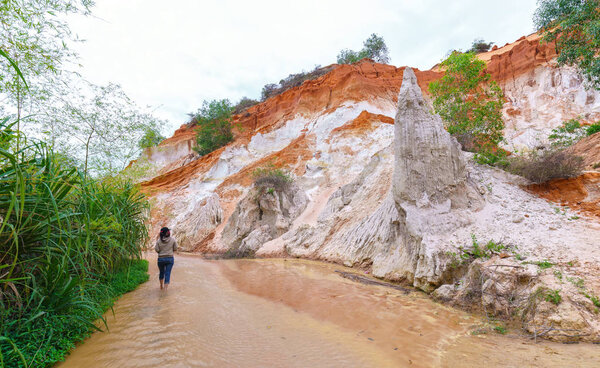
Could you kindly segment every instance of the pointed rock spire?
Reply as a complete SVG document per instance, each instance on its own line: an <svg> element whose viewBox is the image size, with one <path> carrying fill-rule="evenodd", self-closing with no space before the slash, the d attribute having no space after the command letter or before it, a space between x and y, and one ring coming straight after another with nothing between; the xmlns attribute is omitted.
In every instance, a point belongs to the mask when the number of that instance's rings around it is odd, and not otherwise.
<svg viewBox="0 0 600 368"><path fill-rule="evenodd" d="M459 205L463 202L454 196L464 187L466 179L465 163L459 144L444 128L440 117L431 113L427 104L424 99L416 77L412 69L407 67L404 71L403 79L398 99L398 111L395 118L395 159L393 192L396 203L407 202L416 203L420 206L431 204L447 204L450 199L453 206Z"/></svg>

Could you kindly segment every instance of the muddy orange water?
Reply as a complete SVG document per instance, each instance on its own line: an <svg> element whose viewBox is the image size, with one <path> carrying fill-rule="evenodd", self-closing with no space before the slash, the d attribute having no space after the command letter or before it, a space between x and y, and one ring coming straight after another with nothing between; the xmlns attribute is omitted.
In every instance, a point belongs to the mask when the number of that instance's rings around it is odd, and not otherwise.
<svg viewBox="0 0 600 368"><path fill-rule="evenodd" d="M384 367L470 367L491 366L514 367L600 367L600 345L567 345L545 342L537 344L521 337L502 336L492 333L474 336L470 332L482 325L481 318L437 304L418 292L405 293L388 287L361 284L341 277L335 270L347 270L339 266L299 260L242 260L208 261L192 256L177 256L169 292L158 290L157 272L154 259L150 261L150 281L120 299L114 307L114 312L106 315L110 332L96 333L75 349L60 367Z"/></svg>

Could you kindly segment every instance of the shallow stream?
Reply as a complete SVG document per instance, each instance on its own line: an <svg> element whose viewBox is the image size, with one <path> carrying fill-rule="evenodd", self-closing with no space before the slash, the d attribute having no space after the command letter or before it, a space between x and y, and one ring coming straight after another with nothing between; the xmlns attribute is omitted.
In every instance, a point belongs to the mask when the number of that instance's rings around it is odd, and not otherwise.
<svg viewBox="0 0 600 368"><path fill-rule="evenodd" d="M481 318L435 303L419 292L409 293L383 286L365 285L342 277L335 270L349 271L341 266L298 260L231 260L209 261L193 256L177 256L168 292L159 291L155 259L150 260L150 281L120 299L106 316L110 332L96 333L75 349L60 367L388 367L470 367L491 366L514 367L600 367L600 346L587 344L569 345L545 342L537 344L522 337L500 335L493 333L474 335L470 333L482 324Z"/></svg>

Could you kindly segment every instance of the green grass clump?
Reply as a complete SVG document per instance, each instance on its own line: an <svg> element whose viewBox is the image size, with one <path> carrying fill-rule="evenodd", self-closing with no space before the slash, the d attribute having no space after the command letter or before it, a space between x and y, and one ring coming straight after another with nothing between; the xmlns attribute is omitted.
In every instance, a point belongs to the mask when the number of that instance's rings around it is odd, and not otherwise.
<svg viewBox="0 0 600 368"><path fill-rule="evenodd" d="M558 305L562 301L562 297L560 295L560 290L554 290L548 289L550 290L544 290L546 291L542 294L545 301Z"/></svg>
<svg viewBox="0 0 600 368"><path fill-rule="evenodd" d="M600 122L596 122L598 123L595 123L586 127L586 134L589 136L598 132L600 132Z"/></svg>
<svg viewBox="0 0 600 368"><path fill-rule="evenodd" d="M503 335L507 333L507 329L503 326L496 326L492 329L498 333Z"/></svg>
<svg viewBox="0 0 600 368"><path fill-rule="evenodd" d="M536 264L541 270L550 268L554 266L555 265L547 260L542 260L544 261L538 261L533 263Z"/></svg>

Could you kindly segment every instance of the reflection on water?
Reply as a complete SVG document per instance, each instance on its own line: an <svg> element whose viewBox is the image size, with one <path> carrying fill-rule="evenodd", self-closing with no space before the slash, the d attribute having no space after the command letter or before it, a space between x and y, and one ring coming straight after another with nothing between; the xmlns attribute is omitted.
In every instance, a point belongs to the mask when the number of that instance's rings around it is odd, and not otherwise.
<svg viewBox="0 0 600 368"><path fill-rule="evenodd" d="M167 293L159 291L155 262L151 261L151 280L137 290L122 297L115 306L115 315L106 314L110 332L96 333L73 351L61 367L360 367L386 367L477 366L495 364L506 366L566 366L584 366L600 359L595 345L568 346L555 344L533 344L514 339L494 336L473 337L467 332L478 320L465 313L436 304L417 292L406 295L390 288L363 285L343 278L333 272L339 266L303 261L279 260L246 260L206 261L192 256L178 256L176 260L170 288ZM551 349L553 354L545 354L545 349Z"/></svg>

